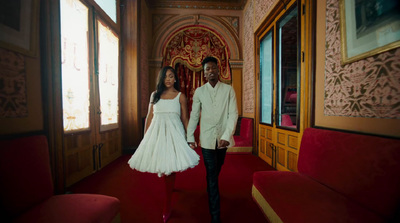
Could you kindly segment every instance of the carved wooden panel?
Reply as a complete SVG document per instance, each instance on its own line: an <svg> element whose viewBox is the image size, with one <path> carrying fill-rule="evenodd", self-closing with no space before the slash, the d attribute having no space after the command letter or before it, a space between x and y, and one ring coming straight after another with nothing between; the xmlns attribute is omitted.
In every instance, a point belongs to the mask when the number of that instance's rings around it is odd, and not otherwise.
<svg viewBox="0 0 400 223"><path fill-rule="evenodd" d="M93 156L94 137L92 136L90 131L77 134L71 134L65 135L64 140L65 166L66 176L66 185L69 186L75 183L94 172L95 163Z"/></svg>
<svg viewBox="0 0 400 223"><path fill-rule="evenodd" d="M297 136L289 135L288 136L288 145L289 147L297 150L298 148L298 138Z"/></svg>
<svg viewBox="0 0 400 223"><path fill-rule="evenodd" d="M264 154L266 154L266 141L264 139L260 139L260 152Z"/></svg>
<svg viewBox="0 0 400 223"><path fill-rule="evenodd" d="M267 134L266 138L270 140L272 140L272 130L271 129L267 129Z"/></svg>
<svg viewBox="0 0 400 223"><path fill-rule="evenodd" d="M118 129L117 129L112 131L108 131L100 133L100 139L98 151L99 161L98 168L101 168L108 164L120 156L122 151L121 144L120 130Z"/></svg>
<svg viewBox="0 0 400 223"><path fill-rule="evenodd" d="M266 129L265 128L261 128L260 131L260 136L262 137L266 137Z"/></svg>
<svg viewBox="0 0 400 223"><path fill-rule="evenodd" d="M280 165L285 166L285 149L280 147L277 147L277 161Z"/></svg>
<svg viewBox="0 0 400 223"><path fill-rule="evenodd" d="M279 131L277 137L279 138L277 139L278 143L282 145L286 145L286 137L287 135L283 133L280 132Z"/></svg>
<svg viewBox="0 0 400 223"><path fill-rule="evenodd" d="M298 155L295 153L288 151L287 156L287 167L289 170L297 172L297 165Z"/></svg>

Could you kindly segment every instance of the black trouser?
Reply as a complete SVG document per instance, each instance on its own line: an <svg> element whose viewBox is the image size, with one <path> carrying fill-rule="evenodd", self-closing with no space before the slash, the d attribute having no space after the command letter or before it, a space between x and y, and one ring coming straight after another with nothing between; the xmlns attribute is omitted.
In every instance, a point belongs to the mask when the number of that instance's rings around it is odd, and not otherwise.
<svg viewBox="0 0 400 223"><path fill-rule="evenodd" d="M212 219L220 219L220 197L219 192L218 177L221 170L222 165L223 165L227 149L226 148L222 149L214 149L216 150L202 148L202 152L206 171L207 189L209 202L209 208Z"/></svg>

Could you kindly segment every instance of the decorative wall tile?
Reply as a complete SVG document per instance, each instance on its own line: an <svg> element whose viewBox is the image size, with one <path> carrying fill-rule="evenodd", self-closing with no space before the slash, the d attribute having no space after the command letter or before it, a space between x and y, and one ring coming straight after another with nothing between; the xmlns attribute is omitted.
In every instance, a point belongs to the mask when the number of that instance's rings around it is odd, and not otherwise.
<svg viewBox="0 0 400 223"><path fill-rule="evenodd" d="M14 118L27 117L28 115L27 101L26 84L26 77L25 64L24 57L17 53L0 48L0 118Z"/></svg>
<svg viewBox="0 0 400 223"><path fill-rule="evenodd" d="M262 20L267 14L267 13L273 5L275 1L279 1L277 0L254 0L255 7L254 8L255 13L254 14L255 17L254 18L255 24L259 24Z"/></svg>
<svg viewBox="0 0 400 223"><path fill-rule="evenodd" d="M342 66L341 63L341 50L339 0L327 0L326 19L326 44L325 87L324 115L331 116L365 117L372 118L400 118L400 50L399 48Z"/></svg>
<svg viewBox="0 0 400 223"><path fill-rule="evenodd" d="M255 94L254 77L255 73L254 68L254 8L253 7L254 1L250 0L244 12L243 43L243 58L244 62L243 69L243 86L242 84L243 92L243 113L253 113L254 111Z"/></svg>

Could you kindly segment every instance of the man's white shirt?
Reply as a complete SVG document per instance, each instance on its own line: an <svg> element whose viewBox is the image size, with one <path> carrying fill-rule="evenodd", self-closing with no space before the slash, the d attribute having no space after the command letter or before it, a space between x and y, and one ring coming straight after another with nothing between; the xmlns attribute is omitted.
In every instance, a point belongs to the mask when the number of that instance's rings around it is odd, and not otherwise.
<svg viewBox="0 0 400 223"><path fill-rule="evenodd" d="M202 148L209 149L216 149L216 142L222 139L227 141L230 143L228 147L234 146L233 134L234 134L238 117L237 103L235 93L231 86L218 81L214 88L208 83L196 89L193 98L192 110L190 114L190 118L187 130L187 142L195 142L194 133L200 118L200 143Z"/></svg>

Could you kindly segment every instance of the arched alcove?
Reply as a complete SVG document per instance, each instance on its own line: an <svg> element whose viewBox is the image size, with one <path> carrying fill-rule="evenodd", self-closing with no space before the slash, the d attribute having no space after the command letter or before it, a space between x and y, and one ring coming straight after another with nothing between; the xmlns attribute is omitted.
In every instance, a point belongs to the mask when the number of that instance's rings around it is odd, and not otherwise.
<svg viewBox="0 0 400 223"><path fill-rule="evenodd" d="M162 55L163 59L163 67L168 65L174 67L178 64L182 64L192 71L197 72L201 71L202 67L201 63L204 58L208 56L214 56L219 61L220 67L220 80L224 82L230 83L231 79L231 72L229 62L230 54L230 50L226 43L219 34L209 28L198 25L190 25L182 28L170 34L167 38L166 45L162 47L163 49Z"/></svg>
<svg viewBox="0 0 400 223"><path fill-rule="evenodd" d="M233 27L221 18L213 16L201 15L181 15L177 16L170 16L166 18L161 22L159 26L153 27L154 37L152 46L153 46L151 55L153 60L161 60L163 56L163 52L164 48L169 40L168 38L173 33L185 27L194 26L194 25L203 27L214 32L219 35L221 39L225 42L227 46L230 50L230 59L235 60L242 60L242 54L238 34L235 32Z"/></svg>
<svg viewBox="0 0 400 223"><path fill-rule="evenodd" d="M239 17L231 16L193 15L153 14L152 37L151 45L149 62L150 68L150 75L149 77L150 83L156 83L156 78L159 70L164 64L166 54L165 53L166 48L173 37L177 35L182 30L189 27L200 27L209 32L222 43L224 44L226 52L225 63L220 65L225 65L224 69L229 71L229 78L221 81L229 83L234 87L237 97L239 112L241 115L242 85L242 72L243 58L241 44L239 38ZM195 73L203 71L193 70L191 79L196 81L190 88L187 93L189 105L191 96L195 88L203 83L203 76ZM176 60L168 64L173 66L177 64L176 61L183 65L183 60L176 58Z"/></svg>

